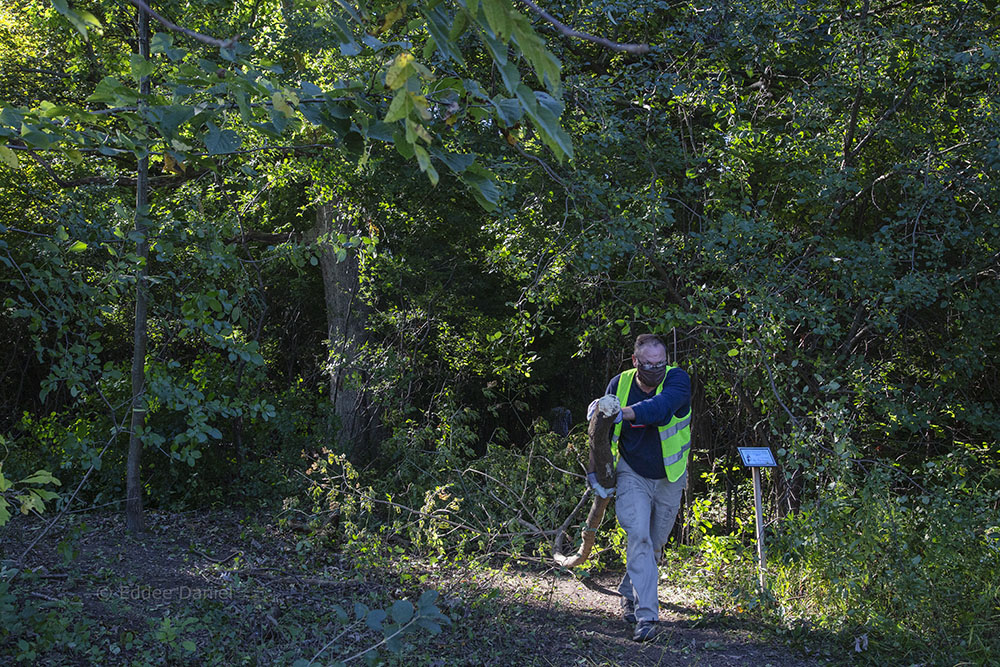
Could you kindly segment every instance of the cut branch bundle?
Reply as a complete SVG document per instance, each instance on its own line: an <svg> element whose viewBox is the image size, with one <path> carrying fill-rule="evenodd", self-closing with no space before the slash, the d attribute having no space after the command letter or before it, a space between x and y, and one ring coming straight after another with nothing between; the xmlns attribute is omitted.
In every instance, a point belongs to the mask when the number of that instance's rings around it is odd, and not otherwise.
<svg viewBox="0 0 1000 667"><path fill-rule="evenodd" d="M606 396L601 399L588 424L588 433L590 444L590 466L596 476L598 484L607 489L614 489L616 481L615 463L611 451L610 438L615 419L620 411L620 404L616 396ZM594 544L597 532L611 498L603 498L595 492L593 503L582 531L582 543L578 551L570 556L564 555L564 544L567 527L575 514L575 510L557 532L553 558L558 565L569 568L580 565L587 560Z"/></svg>

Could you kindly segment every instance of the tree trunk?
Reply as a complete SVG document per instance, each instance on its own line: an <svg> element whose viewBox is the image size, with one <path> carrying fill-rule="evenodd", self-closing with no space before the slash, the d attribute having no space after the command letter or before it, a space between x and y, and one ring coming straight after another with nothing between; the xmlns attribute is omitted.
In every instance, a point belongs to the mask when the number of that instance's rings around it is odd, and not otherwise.
<svg viewBox="0 0 1000 667"><path fill-rule="evenodd" d="M369 401L365 387L367 375L360 361L361 352L366 340L366 307L359 295L360 285L359 258L356 250L348 249L345 256L339 236L342 234L349 238L361 232L355 228L351 216L339 215L335 204L326 204L319 207L317 214L317 229L327 317L329 346L328 369L330 385L330 398L340 423L338 438L342 449L349 452L354 462L368 462L376 457L378 444L376 434L377 416Z"/></svg>
<svg viewBox="0 0 1000 667"><path fill-rule="evenodd" d="M148 227L149 203L148 158L139 159L137 176L135 226L138 237L137 248L139 263L136 285L136 300L133 355L131 373L132 397L132 408L126 479L126 528L129 532L138 533L144 531L143 503L140 465L142 449L141 432L145 424L146 409L144 397L145 387L145 361L148 338L147 332L148 306ZM144 10L138 10L138 42L139 56L149 59L149 31L148 16ZM148 75L140 80L140 104L144 103L143 97L150 94L150 83Z"/></svg>

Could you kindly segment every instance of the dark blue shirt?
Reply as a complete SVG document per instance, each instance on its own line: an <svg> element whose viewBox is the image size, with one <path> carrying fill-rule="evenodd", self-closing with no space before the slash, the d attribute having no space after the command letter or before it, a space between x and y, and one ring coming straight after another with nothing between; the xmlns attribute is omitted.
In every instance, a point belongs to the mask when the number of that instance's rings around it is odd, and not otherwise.
<svg viewBox="0 0 1000 667"><path fill-rule="evenodd" d="M690 378L686 372L678 368L673 368L666 375L660 392L644 393L634 378L627 399L623 406L631 406L635 413L635 422L623 421L618 446L619 453L637 474L650 479L666 478L658 427L669 423L674 416L683 417L690 411L691 391ZM616 395L621 374L609 381L606 393Z"/></svg>

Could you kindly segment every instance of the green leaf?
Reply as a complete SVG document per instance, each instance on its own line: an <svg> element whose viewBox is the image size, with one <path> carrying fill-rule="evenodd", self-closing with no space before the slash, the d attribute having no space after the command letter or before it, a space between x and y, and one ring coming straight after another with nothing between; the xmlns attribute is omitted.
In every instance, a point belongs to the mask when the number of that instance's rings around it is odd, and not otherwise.
<svg viewBox="0 0 1000 667"><path fill-rule="evenodd" d="M349 132L351 128L351 121L350 112L342 105L329 100L325 100L321 102L307 102L299 105L299 110L308 121L316 125L320 125L334 131L337 135L343 135Z"/></svg>
<svg viewBox="0 0 1000 667"><path fill-rule="evenodd" d="M158 128L163 137L172 138L176 137L180 126L195 116L195 111L194 107L183 105L164 105L151 107L144 110L144 114L149 121Z"/></svg>
<svg viewBox="0 0 1000 667"><path fill-rule="evenodd" d="M36 125L22 124L21 131L21 139L33 147L44 150L50 147L52 143L52 136L42 131Z"/></svg>
<svg viewBox="0 0 1000 667"><path fill-rule="evenodd" d="M235 96L241 119L247 123L252 122L253 116L251 109L246 98L246 94L242 91L236 91Z"/></svg>
<svg viewBox="0 0 1000 667"><path fill-rule="evenodd" d="M439 174L435 167L431 164L426 168L426 173L432 186L436 186L439 181Z"/></svg>
<svg viewBox="0 0 1000 667"><path fill-rule="evenodd" d="M11 515L8 509L9 505L8 501L2 497L0 497L0 527L2 527L8 523L11 517Z"/></svg>
<svg viewBox="0 0 1000 667"><path fill-rule="evenodd" d="M137 93L132 89L123 85L116 77L106 76L99 82L94 91L87 99L87 101L100 102L110 105L128 105L135 104L138 99Z"/></svg>
<svg viewBox="0 0 1000 667"><path fill-rule="evenodd" d="M179 61L189 52L185 49L181 48L173 48L173 36L168 33L163 33L157 32L152 37L150 43L150 50L152 54L161 53L165 55L172 61Z"/></svg>
<svg viewBox="0 0 1000 667"><path fill-rule="evenodd" d="M521 86L520 74L516 65L514 62L508 62L498 67L501 74L505 86L509 92L516 94L517 89Z"/></svg>
<svg viewBox="0 0 1000 667"><path fill-rule="evenodd" d="M414 607L408 600L398 600L393 603L390 611L393 621L398 624L402 625L410 621L414 614Z"/></svg>
<svg viewBox="0 0 1000 667"><path fill-rule="evenodd" d="M45 470L38 470L30 476L19 481L20 484L42 484L51 483L58 486L62 483L49 472Z"/></svg>
<svg viewBox="0 0 1000 667"><path fill-rule="evenodd" d="M473 164L459 177L467 185L476 200L484 210L489 211L495 210L499 201L499 191L493 180L493 175L478 164Z"/></svg>
<svg viewBox="0 0 1000 667"><path fill-rule="evenodd" d="M414 156L413 144L408 141L404 132L400 131L396 131L393 135L393 142L396 149L403 157L409 160L413 158Z"/></svg>
<svg viewBox="0 0 1000 667"><path fill-rule="evenodd" d="M517 12L513 23L514 33L514 38L522 53L531 64L535 71L539 81L544 85L547 76L550 89L558 87L560 80L560 63L552 53L547 49L544 41L533 29L527 17Z"/></svg>
<svg viewBox="0 0 1000 667"><path fill-rule="evenodd" d="M464 172L474 163L476 156L471 154L446 153L436 148L432 147L429 152L436 158L445 163L451 170L457 174Z"/></svg>
<svg viewBox="0 0 1000 667"><path fill-rule="evenodd" d="M384 122L389 123L397 121L407 117L413 108L413 104L408 91L404 89L400 89L396 94L390 106L386 116Z"/></svg>
<svg viewBox="0 0 1000 667"><path fill-rule="evenodd" d="M417 625L427 630L433 635L440 634L441 630L440 624L428 618L420 618L416 621Z"/></svg>
<svg viewBox="0 0 1000 667"><path fill-rule="evenodd" d="M439 594L437 590L429 589L423 592L418 600L418 608L422 611L434 606L438 598Z"/></svg>
<svg viewBox="0 0 1000 667"><path fill-rule="evenodd" d="M434 52L436 48L436 42L432 35L428 35L425 41L424 47L422 51L422 56L425 61L429 61L433 56Z"/></svg>
<svg viewBox="0 0 1000 667"><path fill-rule="evenodd" d="M441 6L438 6L429 11L425 9L421 11L427 20L427 27L440 52L460 65L466 64L461 51L455 42L449 38L449 33L454 22L452 18L445 14Z"/></svg>
<svg viewBox="0 0 1000 667"><path fill-rule="evenodd" d="M0 161L6 164L13 169L19 169L19 159L14 151L10 148L6 146L0 146Z"/></svg>
<svg viewBox="0 0 1000 667"><path fill-rule="evenodd" d="M68 115L70 112L67 107L56 105L49 101L43 99L38 106L39 115L44 118L50 119L59 116Z"/></svg>
<svg viewBox="0 0 1000 667"><path fill-rule="evenodd" d="M44 512L44 503L41 497L29 490L28 493L18 496L17 499L20 503L20 509L21 513L27 515L33 510L40 513Z"/></svg>
<svg viewBox="0 0 1000 667"><path fill-rule="evenodd" d="M78 240L73 243L68 249L71 252L81 252L85 251L88 247L86 243Z"/></svg>
<svg viewBox="0 0 1000 667"><path fill-rule="evenodd" d="M458 10L456 14L455 19L449 31L448 36L449 40L453 42L459 38L465 31L468 25L468 16L467 12Z"/></svg>
<svg viewBox="0 0 1000 667"><path fill-rule="evenodd" d="M729 357L734 357L738 355L739 354L739 350L735 348L731 349L727 352L727 353Z"/></svg>
<svg viewBox="0 0 1000 667"><path fill-rule="evenodd" d="M513 27L513 22L511 14L514 12L507 0L482 0L482 5L488 24L494 33L505 41L510 37Z"/></svg>
<svg viewBox="0 0 1000 667"><path fill-rule="evenodd" d="M218 155L231 153L239 149L243 139L234 131L229 129L221 130L213 123L207 123L208 132L203 139L203 141L210 155Z"/></svg>
<svg viewBox="0 0 1000 667"><path fill-rule="evenodd" d="M397 90L406 84L409 77L413 75L416 71L413 66L414 58L409 52L403 52L398 55L386 73L385 82L386 86L393 90Z"/></svg>
<svg viewBox="0 0 1000 667"><path fill-rule="evenodd" d="M430 157L426 149L418 145L414 145L414 149L420 169L424 173L430 165Z"/></svg>
<svg viewBox="0 0 1000 667"><path fill-rule="evenodd" d="M295 112L289 104L285 97L279 92L272 93L272 101L273 109L280 112L289 119L295 116Z"/></svg>
<svg viewBox="0 0 1000 667"><path fill-rule="evenodd" d="M387 617L386 611L379 609L374 609L369 612L366 617L366 625L373 630L380 631L383 623Z"/></svg>
<svg viewBox="0 0 1000 667"><path fill-rule="evenodd" d="M10 107L0 109L0 132L5 136L12 136L13 134L9 128L18 128L22 125L24 118L24 113L18 109Z"/></svg>
<svg viewBox="0 0 1000 667"><path fill-rule="evenodd" d="M94 15L87 11L83 10L73 10L68 7L66 0L51 0L53 7L71 23L83 37L85 41L89 40L88 31L92 30L99 35L103 34L103 28L101 24Z"/></svg>
<svg viewBox="0 0 1000 667"><path fill-rule="evenodd" d="M506 127L511 127L521 121L525 112L524 108L518 100L513 98L504 98L497 96L493 98L492 102L497 111L499 118Z"/></svg>
<svg viewBox="0 0 1000 667"><path fill-rule="evenodd" d="M138 82L142 78L151 75L155 69L155 65L152 61L145 58L138 54L130 54L129 59L131 70L131 75L134 80Z"/></svg>
<svg viewBox="0 0 1000 667"><path fill-rule="evenodd" d="M339 47L342 55L346 57L353 57L361 54L362 49L358 43L352 39L352 40L341 43Z"/></svg>
<svg viewBox="0 0 1000 667"><path fill-rule="evenodd" d="M381 121L377 121L367 129L367 137L388 143L393 140L393 133L395 128L389 124Z"/></svg>
<svg viewBox="0 0 1000 667"><path fill-rule="evenodd" d="M572 158L573 154L572 142L569 136L560 125L558 120L563 108L562 104L546 93L539 91L534 92L522 84L518 87L517 96L524 106L533 124L539 132L543 140L550 148L560 161L565 157Z"/></svg>

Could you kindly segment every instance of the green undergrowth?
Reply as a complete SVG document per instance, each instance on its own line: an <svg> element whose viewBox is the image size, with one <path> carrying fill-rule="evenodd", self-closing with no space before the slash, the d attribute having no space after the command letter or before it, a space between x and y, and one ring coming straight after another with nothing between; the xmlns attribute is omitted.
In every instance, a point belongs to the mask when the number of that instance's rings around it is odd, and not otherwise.
<svg viewBox="0 0 1000 667"><path fill-rule="evenodd" d="M390 664L478 664L514 661L540 622L536 606L511 596L508 576L597 578L624 565L624 539L610 507L589 561L571 573L555 568L550 557L555 531L579 504L581 511L567 526L574 540L590 502L573 472L580 468L585 437L539 433L523 451L492 447L478 459L462 448L469 438L458 420L450 428L410 434L421 441L409 451L386 445L387 470L358 470L343 456L323 452L308 471L309 489L286 497L281 511L235 518L215 512L153 513L150 531L140 538L127 537L108 515L70 515L25 564L14 565L19 549L2 553L6 563L0 582L0 652L20 664L308 664L369 661ZM724 495L700 492L684 513L691 543L667 547L662 563L661 596L686 610L681 627L733 627L808 659L857 664L992 665L1000 651L1000 528L997 523L1000 477L972 452L956 452L907 468L828 462L820 497L805 499L799 512L777 519L767 509L765 591L759 587L753 519L737 516L728 530ZM733 492L740 508L753 507L749 480ZM586 643L589 631L569 631L567 641Z"/></svg>
<svg viewBox="0 0 1000 667"><path fill-rule="evenodd" d="M213 513L187 524L184 515L157 513L147 534L135 538L122 535L111 517L76 519L39 545L31 566L15 571L8 560L0 576L0 651L12 664L173 665L312 665L369 664L400 665L551 664L546 657L527 659L552 629L553 618L539 610L552 603L551 592L536 569L536 583L509 587L513 563L495 566L490 557L418 556L395 545L385 535L367 534L343 543L330 542L327 528L308 528L288 522L281 527L249 517L236 523L231 515ZM583 646L594 638L570 633L560 646ZM191 540L175 537L184 527L197 535ZM148 561L135 562L144 553Z"/></svg>
<svg viewBox="0 0 1000 667"><path fill-rule="evenodd" d="M722 494L698 493L686 516L692 543L667 549L664 571L670 573L668 584L682 587L696 608L717 619L752 620L774 638L809 653L840 655L862 664L990 664L1000 652L1000 534L996 511L1000 498L1000 478L991 465L989 451L956 450L934 459L904 465L854 461L840 454L816 458L806 474L819 491L803 500L801 510L779 519L769 516L765 537L767 557L766 592L760 590L752 514L724 529ZM391 474L365 478L340 457L331 456L316 465L312 498L314 517L338 517L340 540L376 533L400 553L445 559L484 558L493 565L511 562L542 568L549 566L554 532L577 504L582 483L564 471L578 470L584 447L582 433L565 440L540 433L525 451L497 448L474 460L461 450L462 430L456 427L449 432L428 430L418 464L416 455L399 454ZM576 575L623 566L625 537L616 523L611 505L589 561ZM749 479L737 491L743 507L754 507ZM567 531L576 540L590 499Z"/></svg>
<svg viewBox="0 0 1000 667"><path fill-rule="evenodd" d="M377 559L349 558L322 547L303 547L303 539L290 530L276 532L247 523L239 536L226 530L232 516L218 514L196 524L203 538L192 541L174 539L172 530L153 529L137 539L107 530L108 520L82 530L68 529L38 547L34 565L19 570L8 560L0 573L0 651L11 664L252 665L426 664L434 653L426 647L453 624L455 600L442 597L443 588L406 566L388 568L391 550ZM75 555L62 546L68 540L80 546ZM184 517L163 514L159 519L179 523ZM146 554L149 563L131 561L138 554ZM236 557L218 558L234 546Z"/></svg>
<svg viewBox="0 0 1000 667"><path fill-rule="evenodd" d="M996 665L1000 647L1000 551L995 512L997 494L988 475L977 484L956 485L953 476L929 462L919 488L911 485L912 493L900 493L898 471L871 469L863 476L844 477L852 483L849 489L830 489L832 497L808 505L799 513L769 524L765 532L765 590L760 587L757 549L752 518L731 534L715 529L722 499L710 496L697 502L694 515L694 544L665 550L664 566L671 584L694 592L693 606L727 618L754 618L777 639L802 652L848 659L851 664L956 665Z"/></svg>

